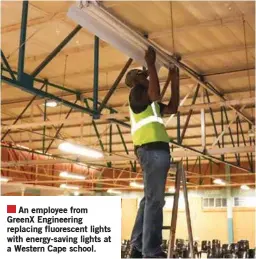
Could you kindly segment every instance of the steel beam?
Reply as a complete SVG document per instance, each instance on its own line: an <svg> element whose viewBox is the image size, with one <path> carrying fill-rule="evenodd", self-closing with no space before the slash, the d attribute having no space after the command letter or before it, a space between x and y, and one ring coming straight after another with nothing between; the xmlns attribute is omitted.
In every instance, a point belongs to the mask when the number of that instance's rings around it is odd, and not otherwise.
<svg viewBox="0 0 256 259"><path fill-rule="evenodd" d="M26 106L18 116L12 124L13 125L15 125L20 119L30 106L36 98L37 96L35 95L29 102ZM2 137L1 140L2 142L9 133L10 133L11 129L8 129ZM45 83L41 86L40 90L42 90L44 88L45 84Z"/></svg>
<svg viewBox="0 0 256 259"><path fill-rule="evenodd" d="M99 39L96 35L95 37L94 42L94 76L93 93L93 110L95 113L96 114L98 113L98 90L99 84L98 86L99 72ZM97 116L98 115L94 115L94 119L98 118L97 117Z"/></svg>
<svg viewBox="0 0 256 259"><path fill-rule="evenodd" d="M191 86L190 90L182 100L181 100L179 104L178 111L180 111L180 109L184 104L187 99L192 91L193 90ZM167 126L171 121L174 117L175 115L176 114L172 114L165 122L165 127L167 127Z"/></svg>
<svg viewBox="0 0 256 259"><path fill-rule="evenodd" d="M92 124L94 128L94 130L98 139L98 141L103 152L105 152L104 146L99 133L97 126L94 120L92 120ZM85 100L85 104L88 109L89 107L89 105L88 100ZM111 167L111 162L108 161L107 164L108 167ZM95 105L94 101L93 104L94 105Z"/></svg>
<svg viewBox="0 0 256 259"><path fill-rule="evenodd" d="M205 148L206 146L206 133L205 118L205 110L203 107L201 110L201 139L202 147ZM205 89L202 89L202 97L201 95L202 103L206 102L205 101L205 98L204 93Z"/></svg>
<svg viewBox="0 0 256 259"><path fill-rule="evenodd" d="M111 123L109 130L109 154L112 155L112 125ZM110 161L110 167L112 167L112 163Z"/></svg>
<svg viewBox="0 0 256 259"><path fill-rule="evenodd" d="M120 128L119 125L116 125L117 129L119 134L125 150L126 154L129 154L129 152L124 139ZM130 166L131 164L132 171L136 171L136 168L134 168L134 163L133 165L132 161L130 161Z"/></svg>
<svg viewBox="0 0 256 259"><path fill-rule="evenodd" d="M227 106L231 105L233 106L248 105L255 104L255 100L252 96L251 98L247 98L235 100L226 101L214 102L210 103L200 104L189 105L183 106L183 101L181 101L181 103L178 109L182 112L188 112L191 108L195 111L199 111L203 108L207 109L210 108L218 108L221 106ZM79 95L83 96L82 92L77 91L72 89L61 86L48 81L48 85L50 88L50 86L60 90L63 91L63 90L70 93L71 94ZM34 82L44 83L45 80L38 78L34 78ZM2 70L8 72L8 69L3 67ZM13 71L14 75L17 75L17 71ZM93 102L93 98L87 98L85 99L92 100ZM126 107L122 107L120 111L121 111L125 108L126 110ZM72 96L69 95L67 99L70 99ZM187 94L184 99L186 98L187 99L188 98ZM4 106L7 104L1 104ZM17 107L19 106L14 106Z"/></svg>
<svg viewBox="0 0 256 259"><path fill-rule="evenodd" d="M45 138L46 128L47 127L43 126L43 151L45 154ZM45 100L44 109L44 122L46 121L47 115L47 100ZM48 88L46 83L46 92L48 92Z"/></svg>
<svg viewBox="0 0 256 259"><path fill-rule="evenodd" d="M222 139L222 147L223 149L225 145L224 138L224 132L225 134L224 127L224 113L222 105L221 108L221 127L222 133L219 135L220 137L223 132ZM223 154L222 158L223 162L225 160L225 156ZM217 139L218 141L219 136ZM216 144L216 141L215 142Z"/></svg>
<svg viewBox="0 0 256 259"><path fill-rule="evenodd" d="M167 59L167 55L168 57L168 65L166 63L165 65L168 69L169 67L168 66L173 65L173 64L180 69L194 81L201 85L203 87L214 95L218 96L222 101L227 101L223 94L212 85L208 82L203 77L181 62L177 60L174 56L168 55L163 51L161 50L151 42L147 41L146 42L144 38L144 42L148 45L150 45L156 48L159 53L158 53L164 61L164 63ZM253 125L254 123L246 116L239 110L231 105L227 106L229 107L238 115L249 123Z"/></svg>
<svg viewBox="0 0 256 259"><path fill-rule="evenodd" d="M182 140L180 132L181 125L180 124L180 113L178 110L177 115L177 141L180 145L182 142Z"/></svg>
<svg viewBox="0 0 256 259"><path fill-rule="evenodd" d="M226 161L224 161L211 155L207 154L207 152L205 151L200 151L196 149L186 146L178 144L178 143L171 140L171 141L169 142L178 147L180 147L186 150L194 152L195 154L196 155L204 157L205 159L209 159L216 162L227 164L231 166L247 172L252 172L248 170L248 169L241 167L238 166Z"/></svg>
<svg viewBox="0 0 256 259"><path fill-rule="evenodd" d="M231 129L229 128L231 127L228 127L229 131L230 138L232 143L233 147L235 147L235 145ZM229 126L229 122L228 115L226 109L226 107L223 107L226 121L226 122ZM238 165L239 162L237 154L235 154L237 162Z"/></svg>
<svg viewBox="0 0 256 259"><path fill-rule="evenodd" d="M181 145L183 141L183 139L184 139L187 128L192 114L193 113L193 109L191 109L190 108L189 113L186 119L186 120L181 136ZM198 90L199 92L200 85L198 84L192 100L192 105L194 105L196 101L198 94Z"/></svg>
<svg viewBox="0 0 256 259"><path fill-rule="evenodd" d="M79 163L83 163L83 162L78 160L67 158L61 157L63 156L46 154L48 153L43 154L42 152L36 150L32 150L20 147L4 144L2 144L1 142L0 147L10 149L16 150L23 151L33 154L42 155L49 158L49 157L51 158L64 159L70 163L70 162Z"/></svg>
<svg viewBox="0 0 256 259"><path fill-rule="evenodd" d="M239 132L239 123L238 118L237 116L236 123L236 129L237 133L236 131L237 135L237 147L241 146L240 145ZM240 154L238 154L238 164L240 167Z"/></svg>
<svg viewBox="0 0 256 259"><path fill-rule="evenodd" d="M239 115L235 115L237 116L232 120L229 123L227 119L228 124L224 129L224 126L222 127L222 131L219 135L215 140L213 144L212 143L212 147L216 145L216 143L221 139L219 138L223 138L223 136L228 128L230 134L230 131L231 133L230 126L236 121L236 117ZM223 114L222 114L222 120L224 121L224 117L223 113L224 114L226 114L226 107L221 107L222 111ZM246 105L245 105L239 110L242 111L245 107ZM223 122L222 124L224 124Z"/></svg>
<svg viewBox="0 0 256 259"><path fill-rule="evenodd" d="M39 96L45 98L54 100L67 106L77 110L81 112L87 113L91 115L94 115L94 111L88 109L82 106L80 106L71 102L67 101L66 100L55 95L54 95L33 87L28 87L17 81L12 80L4 76L2 76L2 80L6 83L13 86L30 93L31 94L35 95L35 98Z"/></svg>
<svg viewBox="0 0 256 259"><path fill-rule="evenodd" d="M31 74L31 76L36 77L50 62L64 47L80 30L82 28L79 24L78 26L76 26L74 30L57 46L44 60L41 64L39 64Z"/></svg>
<svg viewBox="0 0 256 259"><path fill-rule="evenodd" d="M174 65L178 68L180 69L194 81L199 84L213 94L222 99L220 100L226 101L226 99L221 92L208 82L207 82L203 76L199 74L195 71L190 68L185 64L181 62L173 55L171 55L162 49L156 44L148 39L147 39L142 35L131 28L127 27L121 20L116 17L115 16L115 20L119 22L120 26L120 28L124 29L130 35L132 34L141 44L144 48L148 48L146 47L151 46L156 50L156 52L158 59L162 64L162 65L168 69L172 67ZM248 118L243 113L232 106L229 106L232 110L251 124L253 124L253 122ZM98 6L97 8L102 11L102 8L105 13L107 13L107 10L102 6ZM224 21L221 21L221 25L222 23Z"/></svg>
<svg viewBox="0 0 256 259"><path fill-rule="evenodd" d="M28 9L28 1L24 0L23 2L22 9L21 25L20 38L19 49L18 68L18 81L21 81L22 76L24 72L25 56L26 38L27 25Z"/></svg>
<svg viewBox="0 0 256 259"><path fill-rule="evenodd" d="M160 100L162 101L163 98L165 94L169 84L170 84L171 79L171 75L170 70L169 71L166 81L164 85L161 93Z"/></svg>
<svg viewBox="0 0 256 259"><path fill-rule="evenodd" d="M46 150L45 149L45 153L47 153L51 147L53 143L54 142L56 137L58 137L59 134L64 125L64 122L57 130L54 137L51 141ZM69 119L68 118L73 110L73 108L71 108L65 117L65 119ZM78 100L76 100L75 103L76 104Z"/></svg>
<svg viewBox="0 0 256 259"><path fill-rule="evenodd" d="M8 71L11 76L13 80L16 80L16 78L13 71L12 70L9 64L7 59L4 54L2 50L1 51L1 57L3 62L5 66L7 71ZM4 70L4 68L1 69Z"/></svg>
<svg viewBox="0 0 256 259"><path fill-rule="evenodd" d="M101 103L100 107L99 108L99 113L101 112L103 108L104 108L111 97L115 91L117 87L121 81L126 72L130 66L133 60L130 58L125 65L116 79L112 86L109 90L105 97Z"/></svg>
<svg viewBox="0 0 256 259"><path fill-rule="evenodd" d="M211 107L209 108L211 117L213 124L214 129L215 137L218 138L218 134L216 125L213 112L213 111ZM205 90L206 94L206 96L208 103L210 103L210 99L209 94L207 90ZM218 139L218 142L217 142L220 149L221 146L219 141Z"/></svg>
<svg viewBox="0 0 256 259"><path fill-rule="evenodd" d="M255 98L251 97L253 98L245 98L243 99L226 101L214 102L211 103L209 99L208 103L202 103L191 105L183 106L179 107L179 111L184 112L186 112L190 110L191 109L193 109L193 111L199 111L202 109L210 109L215 108L217 109L221 107L219 106L227 106L232 105L237 106L249 105L254 104L255 106ZM205 91L207 91L206 89Z"/></svg>
<svg viewBox="0 0 256 259"><path fill-rule="evenodd" d="M238 121L240 128L240 129L242 136L244 145L246 146L246 142L245 138L244 133L241 122L238 116Z"/></svg>
<svg viewBox="0 0 256 259"><path fill-rule="evenodd" d="M245 146L246 146L246 142L243 130L241 120L240 122L240 118L238 118L238 121L240 129L241 132L244 145ZM253 172L252 168L253 170L253 161L250 157L248 153L247 152L247 156L250 167Z"/></svg>

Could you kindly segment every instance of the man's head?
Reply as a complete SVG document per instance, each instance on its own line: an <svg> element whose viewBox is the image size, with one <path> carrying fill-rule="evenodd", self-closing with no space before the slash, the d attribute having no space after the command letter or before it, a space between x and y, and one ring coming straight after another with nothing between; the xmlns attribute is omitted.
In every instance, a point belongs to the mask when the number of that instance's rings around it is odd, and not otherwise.
<svg viewBox="0 0 256 259"><path fill-rule="evenodd" d="M148 79L147 81L148 73L146 70L136 69L132 69L127 73L125 81L126 85L130 87L131 88L137 85L142 85L140 86L148 87L149 83Z"/></svg>

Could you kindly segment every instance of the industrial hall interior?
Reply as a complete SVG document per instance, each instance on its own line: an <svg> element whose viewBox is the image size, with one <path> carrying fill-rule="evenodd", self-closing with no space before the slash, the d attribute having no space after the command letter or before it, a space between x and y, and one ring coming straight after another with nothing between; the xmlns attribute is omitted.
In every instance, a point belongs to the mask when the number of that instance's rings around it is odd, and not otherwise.
<svg viewBox="0 0 256 259"><path fill-rule="evenodd" d="M157 222L162 225L161 249L170 257L183 258L193 257L216 258L255 258L256 241L255 144L255 1L250 1L1 1L1 196L122 196L122 239L120 245L122 257L128 257L133 245L131 237L141 208L152 202L162 209L163 220Z"/></svg>

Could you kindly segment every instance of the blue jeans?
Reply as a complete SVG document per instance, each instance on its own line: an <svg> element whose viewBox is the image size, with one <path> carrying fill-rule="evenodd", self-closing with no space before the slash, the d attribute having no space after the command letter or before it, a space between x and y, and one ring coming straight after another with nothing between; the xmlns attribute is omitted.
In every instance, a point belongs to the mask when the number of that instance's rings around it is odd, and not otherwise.
<svg viewBox="0 0 256 259"><path fill-rule="evenodd" d="M137 215L131 237L131 245L135 247L139 251L141 251L144 257L151 257L155 256L161 252L163 216L163 209L165 202L164 195L165 191L165 187L168 171L170 167L170 154L164 150L148 150L141 146L137 151L137 154L143 171L144 189L144 196L140 203Z"/></svg>

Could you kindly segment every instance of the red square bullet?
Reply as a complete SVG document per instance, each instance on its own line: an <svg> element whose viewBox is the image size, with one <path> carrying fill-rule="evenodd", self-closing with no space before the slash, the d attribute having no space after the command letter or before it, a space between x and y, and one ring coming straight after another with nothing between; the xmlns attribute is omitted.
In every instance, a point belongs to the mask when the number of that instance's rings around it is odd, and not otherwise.
<svg viewBox="0 0 256 259"><path fill-rule="evenodd" d="M7 205L7 213L16 213L16 205Z"/></svg>

